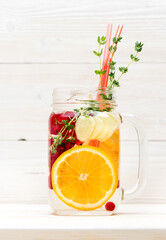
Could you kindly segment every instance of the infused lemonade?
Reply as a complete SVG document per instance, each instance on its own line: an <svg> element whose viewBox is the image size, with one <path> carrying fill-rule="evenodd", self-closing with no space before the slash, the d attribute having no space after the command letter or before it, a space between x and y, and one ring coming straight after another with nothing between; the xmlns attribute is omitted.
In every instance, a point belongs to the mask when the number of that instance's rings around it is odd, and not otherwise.
<svg viewBox="0 0 166 240"><path fill-rule="evenodd" d="M118 68L118 76L116 69L116 62L113 61L114 55L117 50L117 44L122 41L121 33L124 25L118 25L115 36L111 39L113 25L109 22L106 36L98 36L97 41L97 50L93 52L99 61L98 69L94 70L95 74L99 76L99 83L97 89L92 94L88 91L84 92L71 90L70 94L63 95L63 91L57 91L54 95L53 110L49 120L49 202L55 214L82 214L86 213L107 214L112 214L116 209L121 199L125 196L130 196L138 190L141 185L141 177L131 191L125 191L119 187L120 183L119 167L120 135L120 130L121 117L116 111L116 103L114 100L114 87L120 87L119 79L128 72L128 69L132 62L139 62L138 53L142 51L143 43L136 41L134 48L135 53L130 55L130 60L127 66L122 66ZM136 128L139 138L142 134L140 125L137 120L133 120L130 116L130 123ZM141 163L143 154L146 150L140 147L140 158L138 176L141 176Z"/></svg>

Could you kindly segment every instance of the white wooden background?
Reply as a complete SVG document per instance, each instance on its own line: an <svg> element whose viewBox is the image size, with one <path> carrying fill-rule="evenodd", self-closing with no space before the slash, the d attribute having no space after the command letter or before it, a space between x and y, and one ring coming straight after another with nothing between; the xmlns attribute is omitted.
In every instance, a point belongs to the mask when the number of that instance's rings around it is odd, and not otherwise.
<svg viewBox="0 0 166 240"><path fill-rule="evenodd" d="M52 87L73 85L78 87L86 85L97 87L97 80L93 73L98 61L91 51L97 47L96 40L97 36L105 34L108 22L113 22L114 30L119 23L124 23L123 42L117 46L119 50L115 57L119 64L126 64L136 40L144 42L144 48L140 56L142 61L132 65L128 73L121 81L121 87L117 92L117 99L119 106L119 111L135 114L146 126L149 142L149 166L146 187L140 196L132 202L146 202L155 203L166 202L166 176L165 172L166 166L166 79L165 75L166 63L166 0L160 0L115 0L86 0L82 1L76 0L0 0L0 108L1 112L0 121L0 202L47 203L47 121L50 110ZM135 134L131 131L127 133L123 127L122 160L122 182L125 187L129 187L136 177L137 157L138 152ZM23 138L27 141L19 141Z"/></svg>

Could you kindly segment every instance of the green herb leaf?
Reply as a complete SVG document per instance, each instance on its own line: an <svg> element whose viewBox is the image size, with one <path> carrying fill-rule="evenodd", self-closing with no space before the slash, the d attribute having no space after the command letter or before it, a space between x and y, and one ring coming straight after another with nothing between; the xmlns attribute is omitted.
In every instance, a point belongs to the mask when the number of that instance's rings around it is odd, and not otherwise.
<svg viewBox="0 0 166 240"><path fill-rule="evenodd" d="M67 142L74 143L76 140L76 138L72 136L71 136L67 138L65 142Z"/></svg>
<svg viewBox="0 0 166 240"><path fill-rule="evenodd" d="M106 37L104 36L102 36L101 39L102 42L106 40Z"/></svg>
<svg viewBox="0 0 166 240"><path fill-rule="evenodd" d="M101 97L105 100L112 100L112 94L99 94L100 96Z"/></svg>
<svg viewBox="0 0 166 240"><path fill-rule="evenodd" d="M80 109L72 109L76 112L80 112Z"/></svg>
<svg viewBox="0 0 166 240"><path fill-rule="evenodd" d="M108 70L104 70L100 69L102 70L95 70L95 73L98 75L104 75L107 71Z"/></svg>
<svg viewBox="0 0 166 240"><path fill-rule="evenodd" d="M102 36L100 40L100 44L103 45L106 43L106 37L104 36Z"/></svg>
<svg viewBox="0 0 166 240"><path fill-rule="evenodd" d="M121 41L122 37L116 37L118 38L114 37L113 39L113 43L117 44L117 43Z"/></svg>
<svg viewBox="0 0 166 240"><path fill-rule="evenodd" d="M113 48L112 44L109 48L110 53L111 52Z"/></svg>
<svg viewBox="0 0 166 240"><path fill-rule="evenodd" d="M97 41L100 45L100 36L98 36Z"/></svg>
<svg viewBox="0 0 166 240"><path fill-rule="evenodd" d="M103 49L101 49L101 50L98 54L99 58L102 54L103 52Z"/></svg>
<svg viewBox="0 0 166 240"><path fill-rule="evenodd" d="M62 123L67 124L68 124L68 120L62 120Z"/></svg>
<svg viewBox="0 0 166 240"><path fill-rule="evenodd" d="M108 70L101 70L101 75L104 75L107 71Z"/></svg>
<svg viewBox="0 0 166 240"><path fill-rule="evenodd" d="M101 70L95 70L95 72L98 76L99 75L101 74Z"/></svg>
<svg viewBox="0 0 166 240"><path fill-rule="evenodd" d="M115 72L110 72L108 75L112 78L114 78L115 74Z"/></svg>
<svg viewBox="0 0 166 240"><path fill-rule="evenodd" d="M94 54L99 57L102 55L103 51L103 49L101 49L100 52L93 51Z"/></svg>
<svg viewBox="0 0 166 240"><path fill-rule="evenodd" d="M128 72L128 68L126 67L119 67L119 71L123 73L124 73Z"/></svg>
<svg viewBox="0 0 166 240"><path fill-rule="evenodd" d="M135 57L132 53L130 57L133 61L138 62L140 59L136 57Z"/></svg>
<svg viewBox="0 0 166 240"><path fill-rule="evenodd" d="M99 53L95 51L92 52L97 56L99 56Z"/></svg>
<svg viewBox="0 0 166 240"><path fill-rule="evenodd" d="M119 71L122 72L123 72L124 67L119 67Z"/></svg>
<svg viewBox="0 0 166 240"><path fill-rule="evenodd" d="M71 125L66 125L66 128L67 130L74 129L74 125L70 124Z"/></svg>
<svg viewBox="0 0 166 240"><path fill-rule="evenodd" d="M136 41L135 44L135 51L137 52L141 52L142 50L142 48L144 44L140 42Z"/></svg>
<svg viewBox="0 0 166 240"><path fill-rule="evenodd" d="M74 109L76 119L77 118L81 115L81 109Z"/></svg>
<svg viewBox="0 0 166 240"><path fill-rule="evenodd" d="M57 151L55 146L53 145L52 144L49 148L52 154L55 154Z"/></svg>
<svg viewBox="0 0 166 240"><path fill-rule="evenodd" d="M120 85L118 81L114 80L113 82L113 86L120 87Z"/></svg>
<svg viewBox="0 0 166 240"><path fill-rule="evenodd" d="M106 100L107 100L107 96L104 94L99 94L100 96L101 97Z"/></svg>
<svg viewBox="0 0 166 240"><path fill-rule="evenodd" d="M109 66L113 66L117 63L113 61L107 64L111 65Z"/></svg>
<svg viewBox="0 0 166 240"><path fill-rule="evenodd" d="M97 41L99 44L100 45L104 45L106 42L106 37L102 36L103 37L98 36Z"/></svg>
<svg viewBox="0 0 166 240"><path fill-rule="evenodd" d="M112 64L110 67L111 72L112 71L116 69L115 68Z"/></svg>

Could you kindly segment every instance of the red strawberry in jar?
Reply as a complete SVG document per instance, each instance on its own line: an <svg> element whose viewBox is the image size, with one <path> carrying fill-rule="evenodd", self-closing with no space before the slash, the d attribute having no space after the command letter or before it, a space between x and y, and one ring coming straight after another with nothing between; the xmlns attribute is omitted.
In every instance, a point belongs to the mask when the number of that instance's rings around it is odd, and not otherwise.
<svg viewBox="0 0 166 240"><path fill-rule="evenodd" d="M54 163L59 156L65 151L71 148L75 145L76 138L75 129L75 125L76 119L73 117L75 117L75 113L71 111L67 111L63 113L53 113L50 115L49 122L49 170L51 175L51 170Z"/></svg>

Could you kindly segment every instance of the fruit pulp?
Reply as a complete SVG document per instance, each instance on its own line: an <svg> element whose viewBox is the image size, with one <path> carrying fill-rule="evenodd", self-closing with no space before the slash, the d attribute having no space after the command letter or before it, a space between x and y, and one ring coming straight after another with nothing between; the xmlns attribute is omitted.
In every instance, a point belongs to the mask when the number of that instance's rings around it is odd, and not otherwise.
<svg viewBox="0 0 166 240"><path fill-rule="evenodd" d="M91 146L98 149L99 153L101 151L105 153L111 161L113 161L117 172L118 178L116 185L116 189L114 192L106 202L104 202L102 206L98 206L92 211L105 211L110 214L116 209L118 204L120 200L119 177L119 135L119 120L115 114L105 112L93 113L87 118L83 116L75 117L75 113L71 111L60 113L51 113L49 121L49 175L48 179L49 185L49 201L52 208L54 212L62 214L64 211L70 212L76 209L67 204L61 199L57 196L55 189L53 189L53 179L52 170L53 166L59 161L61 155L68 153L69 149L73 149L78 146ZM99 170L96 180L97 185L97 179L102 179L99 181L104 182L103 177L105 173L101 173ZM85 200L84 196L86 192L83 187L80 197L83 204ZM108 210L108 202L115 206L115 208L112 212ZM57 142L56 136L61 133L61 140L58 145L53 143ZM68 181L67 183L68 185L70 180L72 185L72 178L67 178L67 176L64 176L64 180ZM79 179L87 174L86 172L81 172ZM72 126L68 126L68 128L65 128L66 124L70 125L70 121ZM96 199L92 195L90 200ZM97 167L94 163L94 168L92 171ZM92 191L93 193L93 185L91 185ZM93 194L96 194L95 190ZM109 182L106 184L109 185ZM91 167L93 168L93 164Z"/></svg>

